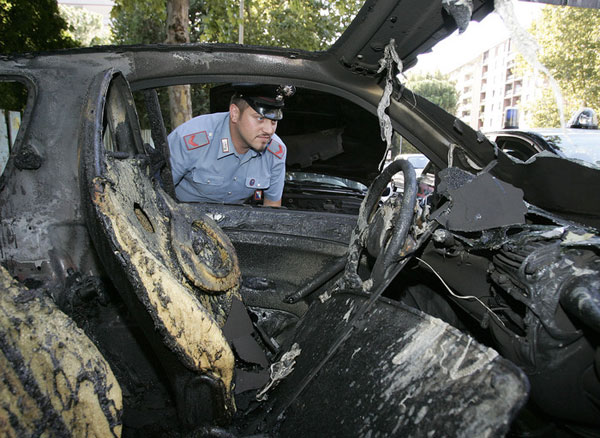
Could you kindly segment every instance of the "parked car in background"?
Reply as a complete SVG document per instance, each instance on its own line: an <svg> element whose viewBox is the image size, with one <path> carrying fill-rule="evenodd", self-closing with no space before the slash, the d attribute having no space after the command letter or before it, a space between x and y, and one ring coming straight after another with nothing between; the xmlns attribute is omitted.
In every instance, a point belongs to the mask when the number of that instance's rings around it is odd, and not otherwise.
<svg viewBox="0 0 600 438"><path fill-rule="evenodd" d="M600 182L600 169L554 155L519 162L452 115L398 83L399 73L445 36L494 11L494 0L366 0L351 25L328 50L316 53L287 48L203 44L103 47L0 57L0 81L20 84L29 96L0 184L0 434L10 436L245 437L416 436L593 436L600 427L599 333L600 329L600 191L580 189ZM190 84L199 107L226 112L235 82L296 86L276 131L288 147L283 209L252 204L182 203L173 196L166 133L172 129L166 97L170 86ZM389 134L404 138L430 160L431 192L420 197L415 167L410 160L399 159L379 169L391 142ZM382 195L397 172L403 173L403 191L382 201ZM152 131L152 143L142 137L142 125Z"/></svg>
<svg viewBox="0 0 600 438"><path fill-rule="evenodd" d="M413 154L401 154L397 156L397 159L401 159L409 161L412 165L415 171L417 178L420 177L423 171L429 162L429 159L423 154L411 153Z"/></svg>
<svg viewBox="0 0 600 438"><path fill-rule="evenodd" d="M600 167L600 133L596 113L588 109L575 115L565 129L555 128L539 128L522 130L516 129L508 129L487 133L488 138L494 141L505 153L525 162L538 153L546 151L561 157L580 160Z"/></svg>
<svg viewBox="0 0 600 438"><path fill-rule="evenodd" d="M347 178L310 172L288 171L286 175L285 186L282 201L282 206L293 209L314 210L353 214L357 214L363 200L367 193L368 187L361 183Z"/></svg>
<svg viewBox="0 0 600 438"><path fill-rule="evenodd" d="M400 154L395 158L410 162L414 169L417 180L418 189L417 194L418 197L425 197L433 192L434 184L434 170L432 165L428 167L430 160L424 154L416 153L409 153L405 154ZM402 193L404 190L404 174L401 172L393 176L391 189L393 193ZM393 162L389 159L388 164ZM429 170L424 174L425 169Z"/></svg>

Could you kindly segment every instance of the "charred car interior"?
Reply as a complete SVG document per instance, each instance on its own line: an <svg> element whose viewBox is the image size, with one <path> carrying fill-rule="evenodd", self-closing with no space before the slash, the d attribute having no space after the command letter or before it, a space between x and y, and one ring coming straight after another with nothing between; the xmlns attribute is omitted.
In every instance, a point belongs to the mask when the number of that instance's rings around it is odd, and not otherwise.
<svg viewBox="0 0 600 438"><path fill-rule="evenodd" d="M545 154L525 162L511 158L480 133L403 86L397 75L442 37L493 11L493 1L414 1L367 1L350 27L328 51L320 53L249 46L211 45L109 47L0 57L0 81L21 83L28 91L27 107L0 184L1 226L1 430L8 436L445 436L598 436L600 425L600 317L600 193L578 190L598 182L600 168ZM205 87L206 111L222 111L228 104L232 82L241 81L272 84L291 83L298 88L277 131L288 146L287 177L282 207L177 202L169 182L167 132L172 128L159 98L167 86L186 84ZM435 184L425 192L410 163L400 159L382 168L394 135L407 140L428 157ZM381 198L396 173L403 174L403 191ZM140 122L150 125L152 141L144 141Z"/></svg>

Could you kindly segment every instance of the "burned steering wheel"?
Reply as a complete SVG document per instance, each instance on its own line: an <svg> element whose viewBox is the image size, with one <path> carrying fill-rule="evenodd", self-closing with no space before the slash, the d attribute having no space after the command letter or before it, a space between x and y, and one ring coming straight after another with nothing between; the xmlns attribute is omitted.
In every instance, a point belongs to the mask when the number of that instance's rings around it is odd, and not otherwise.
<svg viewBox="0 0 600 438"><path fill-rule="evenodd" d="M377 253L373 255L377 258L371 270L371 278L375 285L388 277L391 268L401 259L400 252L404 246L412 221L417 194L417 184L415 171L411 163L406 160L396 160L389 165L378 175L369 188L360 209L356 227L352 236L343 280L346 285L355 288L361 287L363 283L357 272L361 253L369 246L368 242L378 238L379 243ZM401 170L404 175L404 192L399 206L394 206L392 202L387 201L382 204L380 200L382 194L391 178ZM390 209L383 213L385 225L381 231L374 224L380 209Z"/></svg>

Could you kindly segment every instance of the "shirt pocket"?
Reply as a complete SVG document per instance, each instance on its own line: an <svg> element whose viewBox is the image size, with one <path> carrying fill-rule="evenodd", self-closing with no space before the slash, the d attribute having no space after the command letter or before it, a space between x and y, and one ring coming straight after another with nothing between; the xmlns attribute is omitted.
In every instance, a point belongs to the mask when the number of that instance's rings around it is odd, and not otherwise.
<svg viewBox="0 0 600 438"><path fill-rule="evenodd" d="M197 170L192 172L192 177L195 187L200 193L205 194L211 194L220 193L223 189L224 181L224 177L220 175L210 174L202 170Z"/></svg>
<svg viewBox="0 0 600 438"><path fill-rule="evenodd" d="M246 180L246 184L245 184L247 188L255 190L263 190L267 189L270 185L270 178L264 177L247 177Z"/></svg>

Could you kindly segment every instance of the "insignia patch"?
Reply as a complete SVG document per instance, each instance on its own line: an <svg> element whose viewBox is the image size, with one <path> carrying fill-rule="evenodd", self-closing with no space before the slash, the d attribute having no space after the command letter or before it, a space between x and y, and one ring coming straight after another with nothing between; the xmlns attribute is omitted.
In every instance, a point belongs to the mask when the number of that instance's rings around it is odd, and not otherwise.
<svg viewBox="0 0 600 438"><path fill-rule="evenodd" d="M276 156L277 158L282 159L285 151L282 146L282 145L273 141L272 140L268 147L268 150Z"/></svg>
<svg viewBox="0 0 600 438"><path fill-rule="evenodd" d="M255 184L255 179L251 179L249 182L250 187L251 186L254 186Z"/></svg>
<svg viewBox="0 0 600 438"><path fill-rule="evenodd" d="M255 190L254 195L254 200L259 201L263 199L263 190Z"/></svg>
<svg viewBox="0 0 600 438"><path fill-rule="evenodd" d="M230 151L228 140L227 138L223 138L221 139L222 151L224 153L229 153Z"/></svg>
<svg viewBox="0 0 600 438"><path fill-rule="evenodd" d="M206 131L202 131L184 136L184 141L188 150L193 150L200 147L206 146L209 142L208 136Z"/></svg>

